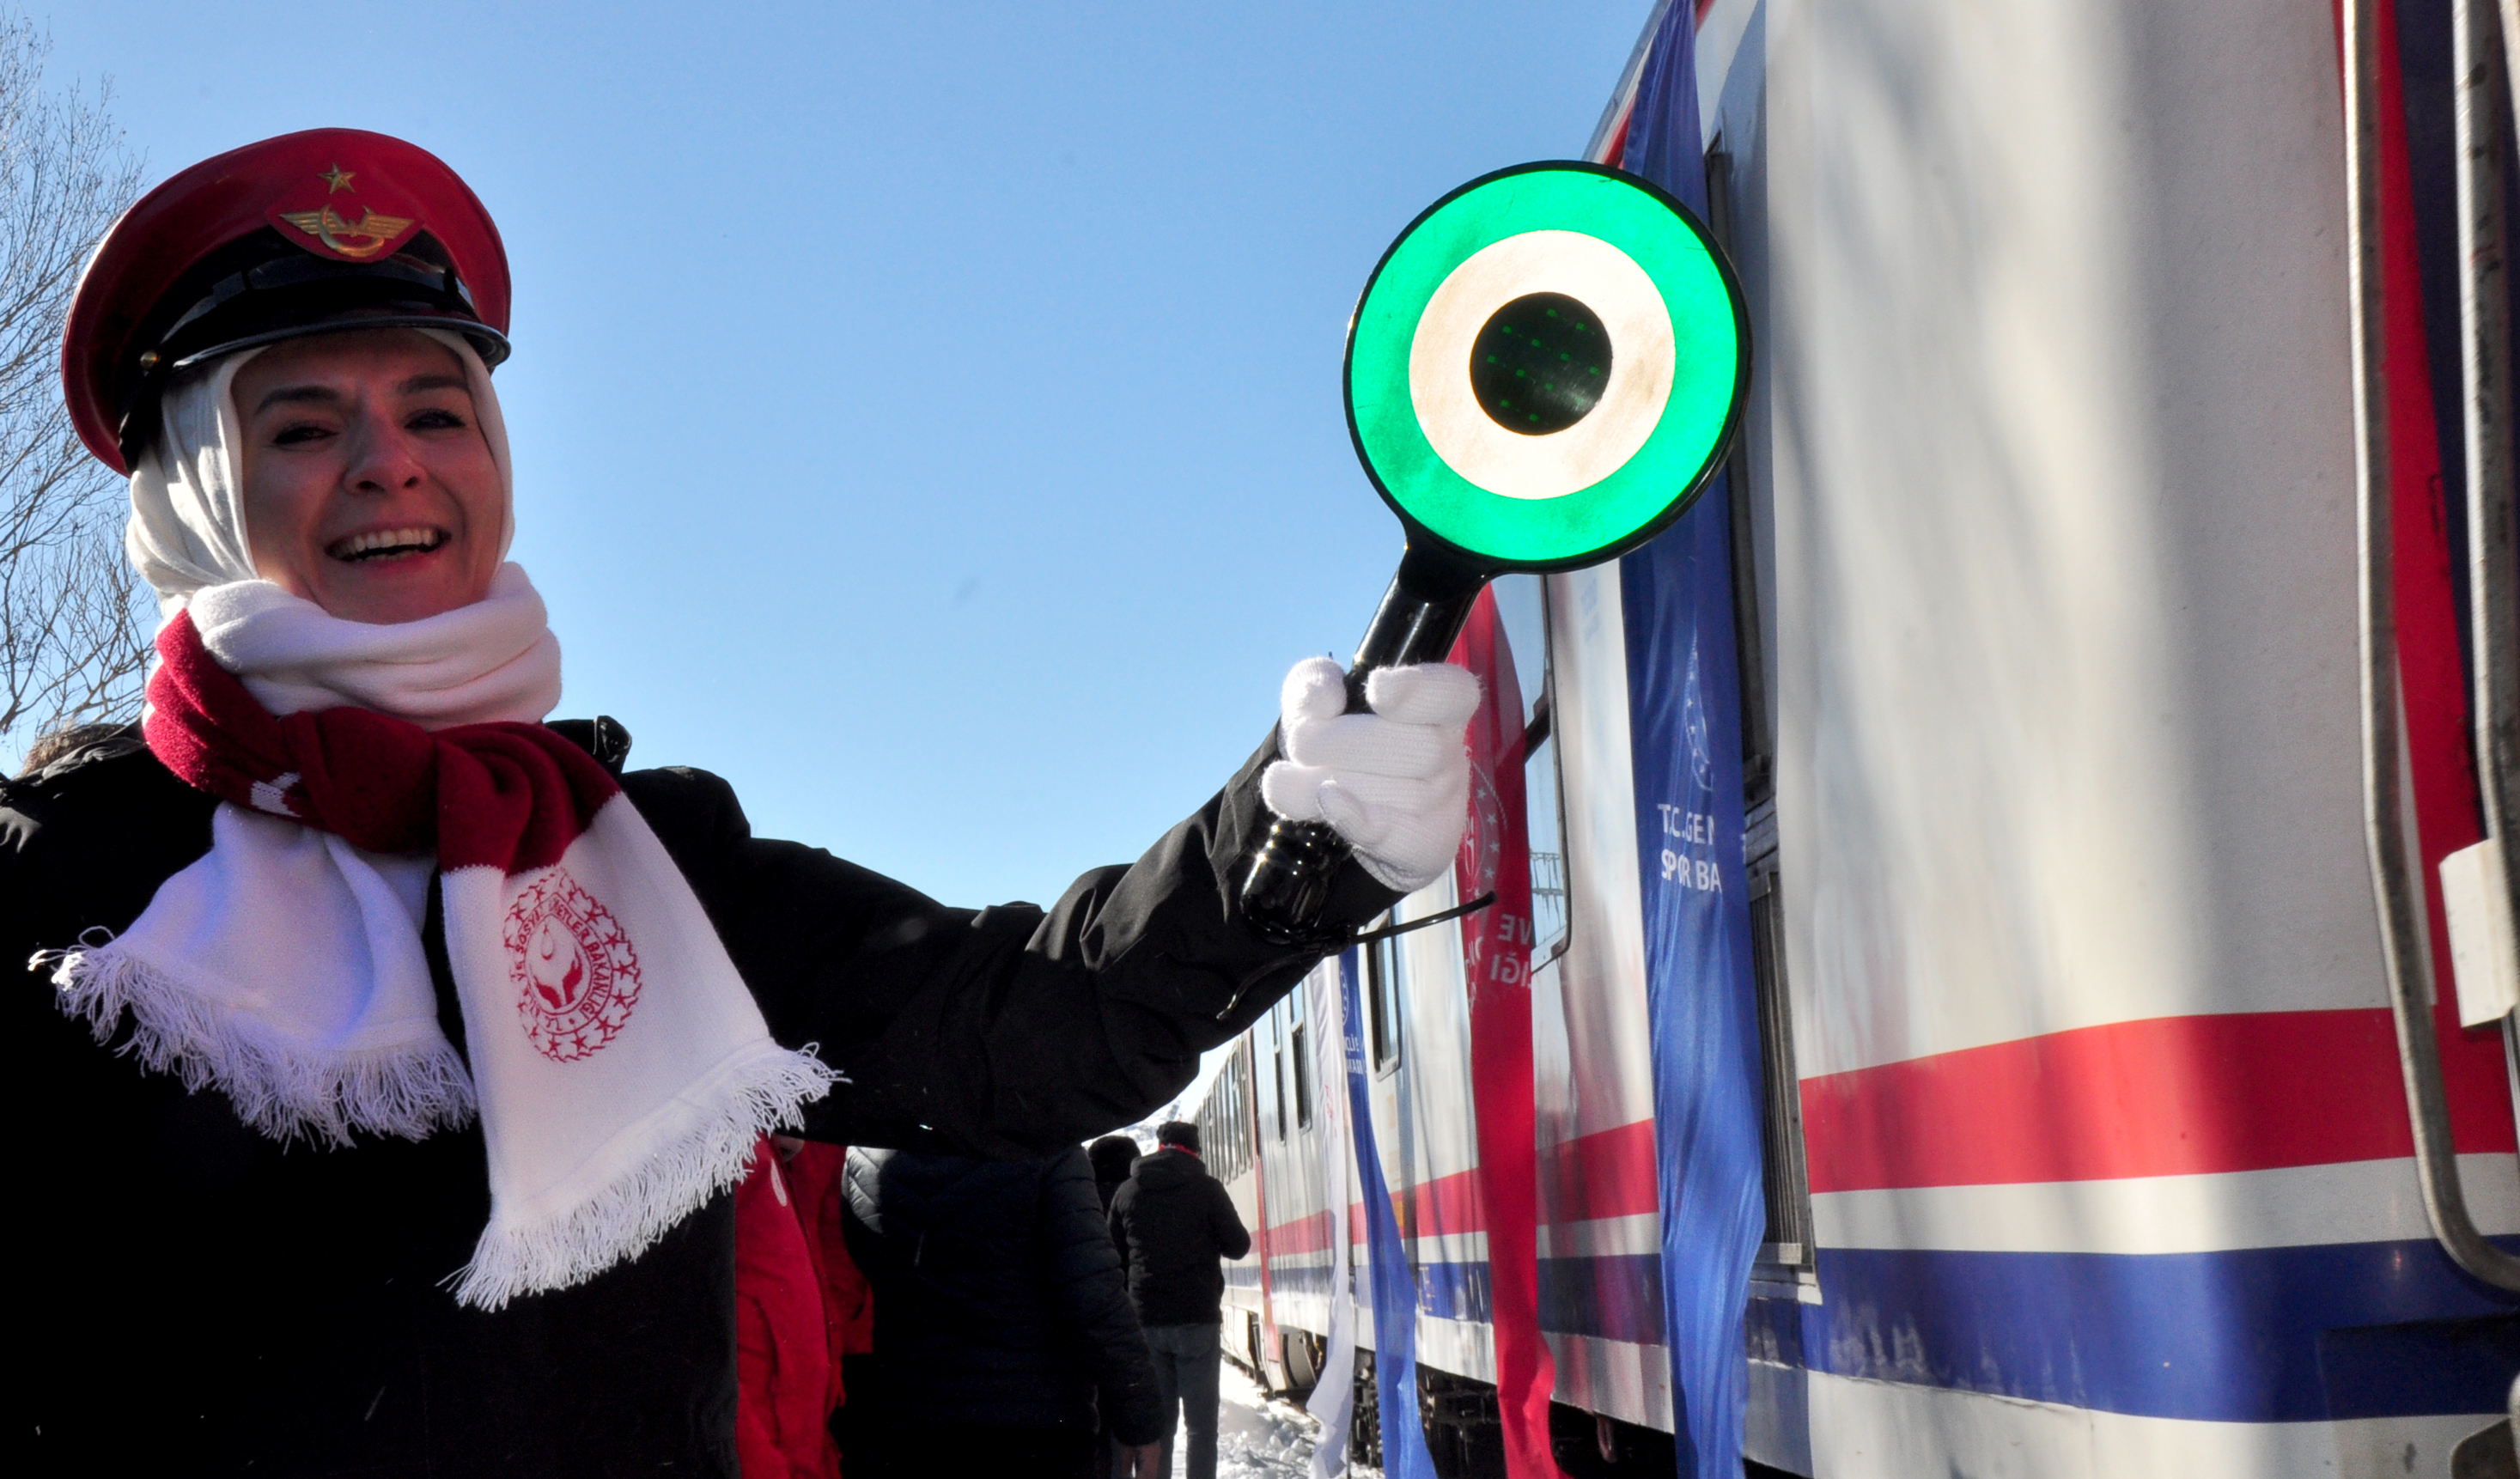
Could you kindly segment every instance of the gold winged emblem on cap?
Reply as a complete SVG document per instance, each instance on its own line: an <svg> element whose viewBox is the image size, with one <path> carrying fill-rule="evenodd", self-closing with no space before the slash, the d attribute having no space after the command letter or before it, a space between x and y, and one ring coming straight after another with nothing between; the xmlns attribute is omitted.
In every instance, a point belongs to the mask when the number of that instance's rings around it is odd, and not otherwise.
<svg viewBox="0 0 2520 1479"><path fill-rule="evenodd" d="M356 223L348 222L328 205L317 210L281 213L281 219L320 241L327 247L352 260L363 260L383 251L390 243L413 224L413 218L393 217L367 209Z"/></svg>

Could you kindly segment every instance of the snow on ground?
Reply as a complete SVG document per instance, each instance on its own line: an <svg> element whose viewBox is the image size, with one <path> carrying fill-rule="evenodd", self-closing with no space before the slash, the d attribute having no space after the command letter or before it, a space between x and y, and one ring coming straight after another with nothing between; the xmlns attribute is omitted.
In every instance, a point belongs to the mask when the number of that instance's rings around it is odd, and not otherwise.
<svg viewBox="0 0 2520 1479"><path fill-rule="evenodd" d="M1248 1375L1232 1362L1220 1362L1220 1389L1218 1479L1305 1479L1319 1433L1318 1421L1290 1402L1266 1398ZM1186 1452L1177 1438L1174 1457L1174 1475L1185 1475ZM1353 1479L1380 1479L1376 1472L1360 1465L1348 1469Z"/></svg>
<svg viewBox="0 0 2520 1479"><path fill-rule="evenodd" d="M1307 1474L1319 1430L1316 1420L1288 1401L1268 1399L1242 1368L1221 1360L1219 1380L1218 1479L1302 1479ZM1177 1435L1174 1454L1174 1475L1185 1475L1186 1446Z"/></svg>

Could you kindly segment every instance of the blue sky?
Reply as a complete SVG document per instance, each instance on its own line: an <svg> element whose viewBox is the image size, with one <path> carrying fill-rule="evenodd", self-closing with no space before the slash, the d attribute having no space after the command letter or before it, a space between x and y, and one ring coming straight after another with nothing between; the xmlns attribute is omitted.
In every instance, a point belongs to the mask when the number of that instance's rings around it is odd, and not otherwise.
<svg viewBox="0 0 2520 1479"><path fill-rule="evenodd" d="M566 714L613 713L638 737L635 763L699 765L734 781L760 832L816 842L955 903L1053 899L1087 866L1129 859L1210 793L1266 734L1283 669L1308 652L1347 653L1397 560L1398 528L1354 465L1339 399L1339 360L1351 303L1387 241L1436 195L1491 167L1580 152L1651 3L1244 5L434 5L424 10L284 4L36 3L53 35L52 82L112 80L115 113L154 181L206 155L292 128L355 125L410 137L463 172L501 222L517 282L514 359L498 375L518 463L518 543L566 650Z"/></svg>

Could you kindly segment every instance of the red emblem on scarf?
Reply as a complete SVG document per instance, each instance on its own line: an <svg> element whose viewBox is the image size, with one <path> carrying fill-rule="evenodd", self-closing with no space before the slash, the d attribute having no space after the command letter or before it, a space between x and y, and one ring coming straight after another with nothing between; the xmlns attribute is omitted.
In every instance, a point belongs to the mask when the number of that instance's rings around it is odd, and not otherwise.
<svg viewBox="0 0 2520 1479"><path fill-rule="evenodd" d="M501 933L518 994L518 1008L526 1034L537 1050L558 1062L587 1058L619 1034L634 1008L643 983L636 953L614 915L563 870L556 867L515 900Z"/></svg>

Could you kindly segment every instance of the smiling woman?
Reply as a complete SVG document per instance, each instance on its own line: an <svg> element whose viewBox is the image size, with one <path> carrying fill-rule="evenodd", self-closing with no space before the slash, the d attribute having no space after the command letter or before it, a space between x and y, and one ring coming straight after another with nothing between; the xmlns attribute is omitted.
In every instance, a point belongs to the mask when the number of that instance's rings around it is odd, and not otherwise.
<svg viewBox="0 0 2520 1479"><path fill-rule="evenodd" d="M1037 1156L1145 1115L1307 970L1323 947L1263 940L1219 881L1268 821L1261 781L1274 741L1138 861L1080 877L1055 905L955 910L814 848L754 837L728 784L695 769L625 771L628 735L608 720L555 723L561 657L540 596L512 561L513 474L491 369L507 355L507 261L486 211L439 160L396 139L328 129L267 141L176 173L116 223L83 279L65 346L66 393L88 448L132 481L126 548L163 611L146 722L0 784L0 954L50 973L12 1000L32 1110L19 1174L47 1196L40 1262L101 1276L40 1282L20 1301L15 1335L47 1355L22 1403L51 1471L294 1474L832 1474L823 1409L768 1433L737 1349L739 1281L819 1290L796 1231L744 1225L729 1193L773 1127L834 1143ZM1420 882L1372 850L1379 836L1457 834L1471 680L1452 668L1421 673L1417 713L1348 715L1316 783L1355 792L1359 854L1335 878L1328 923L1355 926ZM819 1308L776 1327L805 1333L768 1357L788 1375L829 1359ZM149 1331L148 1381L112 1382L136 1331ZM825 1380L784 1379L816 1404Z"/></svg>
<svg viewBox="0 0 2520 1479"><path fill-rule="evenodd" d="M237 372L231 393L243 419L243 494L249 551L261 577L341 618L368 623L411 622L483 599L505 550L509 496L499 456L485 435L460 350L408 328L292 339L260 352Z"/></svg>

